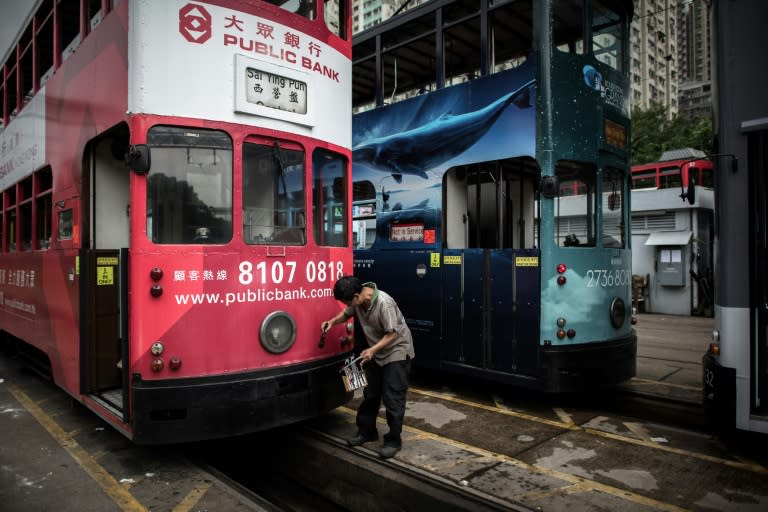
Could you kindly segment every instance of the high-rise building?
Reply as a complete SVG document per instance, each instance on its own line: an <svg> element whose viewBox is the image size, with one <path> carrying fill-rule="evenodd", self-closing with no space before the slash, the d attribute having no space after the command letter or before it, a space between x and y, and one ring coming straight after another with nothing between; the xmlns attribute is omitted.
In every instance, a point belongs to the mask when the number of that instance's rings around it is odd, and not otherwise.
<svg viewBox="0 0 768 512"><path fill-rule="evenodd" d="M352 16L353 34L369 28L391 17L405 0L353 0L353 12Z"/></svg>
<svg viewBox="0 0 768 512"><path fill-rule="evenodd" d="M712 98L711 83L712 79L711 36L711 9L709 0L688 0L678 5L678 53L680 89L679 98L679 114L692 118L696 118L711 115L712 109Z"/></svg>
<svg viewBox="0 0 768 512"><path fill-rule="evenodd" d="M678 71L677 8L681 0L635 0L635 16L631 26L630 41L631 106L646 109L654 102L664 105L670 118L677 114L679 109L678 98Z"/></svg>

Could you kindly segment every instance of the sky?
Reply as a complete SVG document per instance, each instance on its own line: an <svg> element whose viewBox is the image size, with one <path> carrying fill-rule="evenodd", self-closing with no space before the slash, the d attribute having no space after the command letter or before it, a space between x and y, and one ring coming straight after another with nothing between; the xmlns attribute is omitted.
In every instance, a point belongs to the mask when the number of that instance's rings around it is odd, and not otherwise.
<svg viewBox="0 0 768 512"><path fill-rule="evenodd" d="M18 36L23 22L37 4L38 0L0 0L0 58L4 58Z"/></svg>

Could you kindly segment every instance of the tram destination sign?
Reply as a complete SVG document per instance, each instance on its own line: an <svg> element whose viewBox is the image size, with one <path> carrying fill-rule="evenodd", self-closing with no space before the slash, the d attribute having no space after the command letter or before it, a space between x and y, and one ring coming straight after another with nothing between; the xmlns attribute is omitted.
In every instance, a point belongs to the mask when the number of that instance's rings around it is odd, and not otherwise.
<svg viewBox="0 0 768 512"><path fill-rule="evenodd" d="M302 114L307 114L308 87L306 82L272 73L259 68L245 67L245 84L246 100L250 103L278 110Z"/></svg>

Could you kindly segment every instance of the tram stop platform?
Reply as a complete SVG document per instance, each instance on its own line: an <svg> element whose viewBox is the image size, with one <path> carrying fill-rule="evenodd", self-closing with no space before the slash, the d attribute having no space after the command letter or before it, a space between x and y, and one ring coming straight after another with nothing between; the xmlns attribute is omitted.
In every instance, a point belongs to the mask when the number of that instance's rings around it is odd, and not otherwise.
<svg viewBox="0 0 768 512"><path fill-rule="evenodd" d="M0 351L0 509L4 512L93 512L162 510L180 512L191 511L254 511L275 510L254 504L253 497L232 488L230 483L225 484L214 474L177 455L178 451L164 447L137 447L122 435L50 382L27 370L18 362Z"/></svg>
<svg viewBox="0 0 768 512"><path fill-rule="evenodd" d="M0 353L0 507L5 512L56 510L62 512L138 510L204 511L274 510L266 501L262 507L249 491L223 479L217 471L191 462L175 447L137 447L50 382L29 371L4 353ZM354 435L355 401L315 421L277 433L277 438L299 434L284 441L293 449L276 455L295 472L298 466L317 473L305 475L322 484L329 456L347 473L349 483L365 477L383 477L386 487L429 510L430 499L443 504L442 510L548 510L583 509L592 494L582 492L585 488L606 498L601 504L612 510L655 510L656 501L637 498L629 509L622 506L627 497L614 496L612 487L591 483L562 471L543 471L538 467L504 455L503 443L519 444L562 432L582 433L588 429L572 427L562 418L540 419L509 438L509 425L492 423L479 414L470 420L468 430L486 438L499 439L490 444L496 449L477 448L483 443L450 441L419 428L406 426L403 450L384 464L379 458L375 443L354 449L345 448L343 440ZM638 354L637 377L621 386L635 393L664 397L671 402L701 404L701 357L710 339L713 319L644 314L638 316ZM431 397L428 391L414 389L409 395L422 402L412 410L425 422L450 421L435 400L448 399L459 408L463 407L461 396ZM459 496L455 490L461 474L479 475ZM403 491L406 481L423 481L418 499ZM524 490L527 497L535 497L538 488L542 496L527 503L510 498ZM366 504L365 494L356 493L353 510ZM508 418L527 420L524 413L515 412L510 404ZM566 489L556 498L546 490L554 487ZM329 491L344 494L344 488ZM487 492L476 490L481 483ZM497 403L496 411L506 407ZM266 460L275 460L265 453Z"/></svg>

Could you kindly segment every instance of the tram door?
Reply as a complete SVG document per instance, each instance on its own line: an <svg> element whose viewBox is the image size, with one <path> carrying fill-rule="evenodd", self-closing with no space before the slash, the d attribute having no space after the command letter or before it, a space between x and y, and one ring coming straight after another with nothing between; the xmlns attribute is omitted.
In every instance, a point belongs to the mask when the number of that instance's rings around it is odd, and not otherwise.
<svg viewBox="0 0 768 512"><path fill-rule="evenodd" d="M125 317L127 290L127 249L129 241L129 172L122 159L129 139L127 129L118 128L88 144L83 158L82 245L80 263L81 295L81 339L82 391L106 403L114 410L123 411L126 398L127 380L127 342Z"/></svg>
<svg viewBox="0 0 768 512"><path fill-rule="evenodd" d="M751 259L752 265L750 275L755 277L751 281L753 287L751 304L755 304L756 317L753 323L758 327L755 331L753 356L757 359L752 366L755 373L751 381L757 383L753 396L752 411L757 414L764 415L768 414L768 274L766 270L768 263L768 129L748 134L748 149L750 181L750 188L753 194L751 211L753 216L752 223L752 231L758 234Z"/></svg>
<svg viewBox="0 0 768 512"><path fill-rule="evenodd" d="M443 302L443 339L441 359L447 366L453 363L497 371L532 375L536 373L537 357L539 286L538 250L533 248L534 218L534 171L527 160L515 159L452 168L444 176L444 211L445 241L442 258Z"/></svg>

